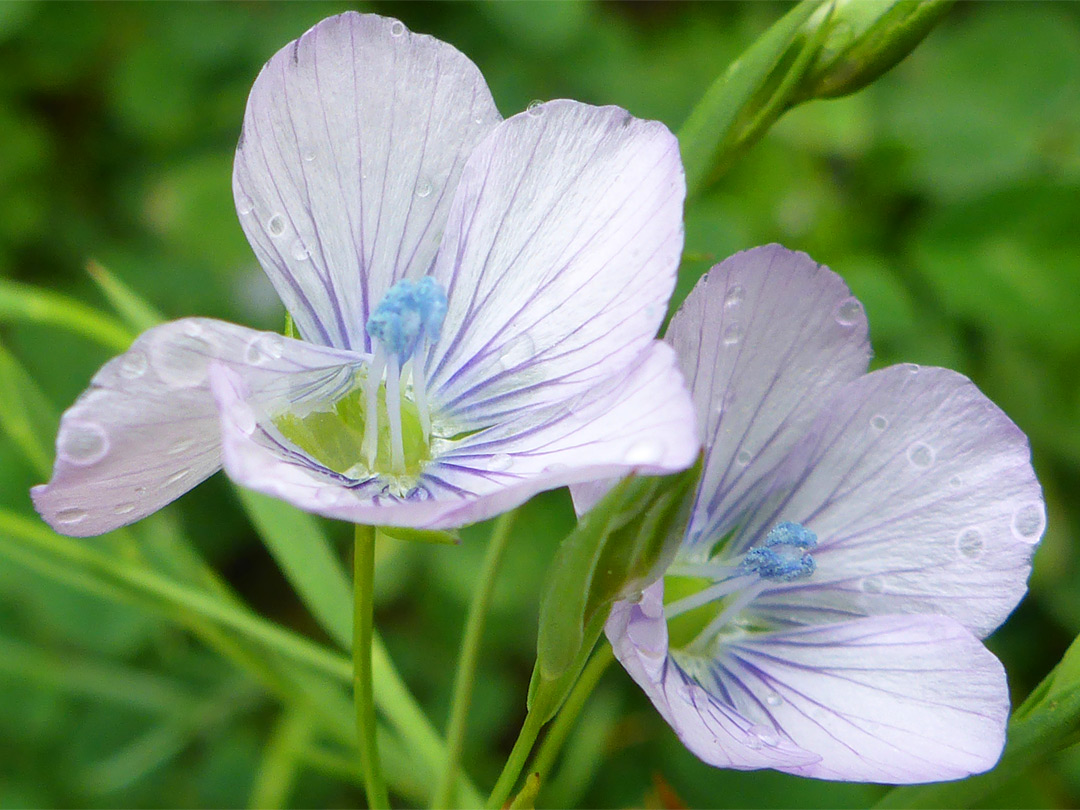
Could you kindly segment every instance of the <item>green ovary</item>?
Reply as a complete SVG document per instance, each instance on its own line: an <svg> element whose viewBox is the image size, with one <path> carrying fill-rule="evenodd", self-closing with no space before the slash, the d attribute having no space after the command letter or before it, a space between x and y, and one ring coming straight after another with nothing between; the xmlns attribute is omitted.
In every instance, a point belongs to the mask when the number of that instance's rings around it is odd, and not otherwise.
<svg viewBox="0 0 1080 810"><path fill-rule="evenodd" d="M378 441L374 464L369 467L364 450L364 438L367 425L364 387L360 385L326 408L301 417L290 413L281 414L273 422L285 438L333 471L359 479L376 475L417 477L430 459L430 447L424 436L417 409L412 401L401 397L401 417L405 472L391 470L392 451L390 425L386 406L385 387L383 383L376 397Z"/></svg>

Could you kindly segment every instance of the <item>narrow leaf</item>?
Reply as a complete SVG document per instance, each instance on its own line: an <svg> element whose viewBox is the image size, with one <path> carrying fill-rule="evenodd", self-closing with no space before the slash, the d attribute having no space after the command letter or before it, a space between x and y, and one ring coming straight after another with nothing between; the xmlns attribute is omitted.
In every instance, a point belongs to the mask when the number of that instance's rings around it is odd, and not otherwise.
<svg viewBox="0 0 1080 810"><path fill-rule="evenodd" d="M0 278L0 320L14 322L28 322L56 326L89 339L112 351L121 352L127 350L135 335L114 318L71 297L33 286Z"/></svg>
<svg viewBox="0 0 1080 810"><path fill-rule="evenodd" d="M121 319L135 332L142 332L167 320L150 303L136 293L102 265L95 261L90 261L87 267L87 271Z"/></svg>

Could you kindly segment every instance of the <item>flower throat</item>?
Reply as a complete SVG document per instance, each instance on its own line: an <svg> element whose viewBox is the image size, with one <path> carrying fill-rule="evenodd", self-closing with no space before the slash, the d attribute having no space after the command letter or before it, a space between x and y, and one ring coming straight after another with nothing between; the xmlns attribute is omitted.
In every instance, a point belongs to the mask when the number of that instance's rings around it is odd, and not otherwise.
<svg viewBox="0 0 1080 810"><path fill-rule="evenodd" d="M416 282L402 279L389 289L368 320L366 330L375 348L370 366L357 375L356 385L341 397L302 416L286 413L273 420L283 436L330 469L358 480L377 476L416 478L430 457L431 421L422 360L428 348L438 340L448 305L444 289L432 278L427 276Z"/></svg>

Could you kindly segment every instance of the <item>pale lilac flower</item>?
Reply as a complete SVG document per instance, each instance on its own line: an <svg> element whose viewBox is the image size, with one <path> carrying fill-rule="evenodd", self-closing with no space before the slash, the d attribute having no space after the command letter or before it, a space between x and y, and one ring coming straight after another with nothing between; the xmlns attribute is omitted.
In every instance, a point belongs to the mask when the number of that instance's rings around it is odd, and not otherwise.
<svg viewBox="0 0 1080 810"><path fill-rule="evenodd" d="M674 563L637 601L618 602L605 628L617 656L690 750L711 765L741 769L769 768L815 778L902 783L955 779L993 767L1002 749L1009 705L1005 672L980 641L1006 618L1025 592L1032 553L1045 527L1044 505L1025 435L964 376L944 369L902 365L866 373L870 352L863 309L839 277L802 254L771 246L740 253L717 266L698 284L672 322L667 336L691 385L707 455L691 521Z"/></svg>
<svg viewBox="0 0 1080 810"><path fill-rule="evenodd" d="M447 527L478 521L521 503L538 491L635 469L660 474L689 466L698 450L691 407L671 348L654 340L675 280L682 243L683 176L676 139L662 124L635 119L622 109L555 100L503 121L477 68L453 47L380 16L348 13L323 21L270 59L253 86L236 155L233 190L241 225L304 339L296 340L212 320L186 319L151 329L99 372L61 421L53 479L33 492L35 505L50 524L69 535L92 535L132 522L165 505L221 467L238 483L329 517L380 525Z"/></svg>

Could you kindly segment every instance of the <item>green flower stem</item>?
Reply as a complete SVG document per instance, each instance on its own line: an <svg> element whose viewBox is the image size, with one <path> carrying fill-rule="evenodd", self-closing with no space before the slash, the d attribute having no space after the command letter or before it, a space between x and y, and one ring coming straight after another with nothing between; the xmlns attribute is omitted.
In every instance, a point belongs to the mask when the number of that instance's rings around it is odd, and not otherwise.
<svg viewBox="0 0 1080 810"><path fill-rule="evenodd" d="M483 630L492 597L496 575L504 553L516 513L511 511L499 517L493 528L478 581L478 586L469 609L455 678L446 743L446 762L431 804L434 809L455 807L454 787L464 743Z"/></svg>
<svg viewBox="0 0 1080 810"><path fill-rule="evenodd" d="M608 667L615 659L611 645L603 640L585 668L570 694L554 720L539 749L529 772L538 774L541 784L545 781L559 753L588 698Z"/></svg>
<svg viewBox="0 0 1080 810"><path fill-rule="evenodd" d="M378 756L372 670L374 564L376 531L371 527L357 524L355 528L354 563L354 624L353 667L354 699L360 757L368 806L374 810L389 808L389 802Z"/></svg>
<svg viewBox="0 0 1080 810"><path fill-rule="evenodd" d="M486 803L487 810L497 810L505 805L533 747L544 722L539 714L530 712L526 717L510 755Z"/></svg>

